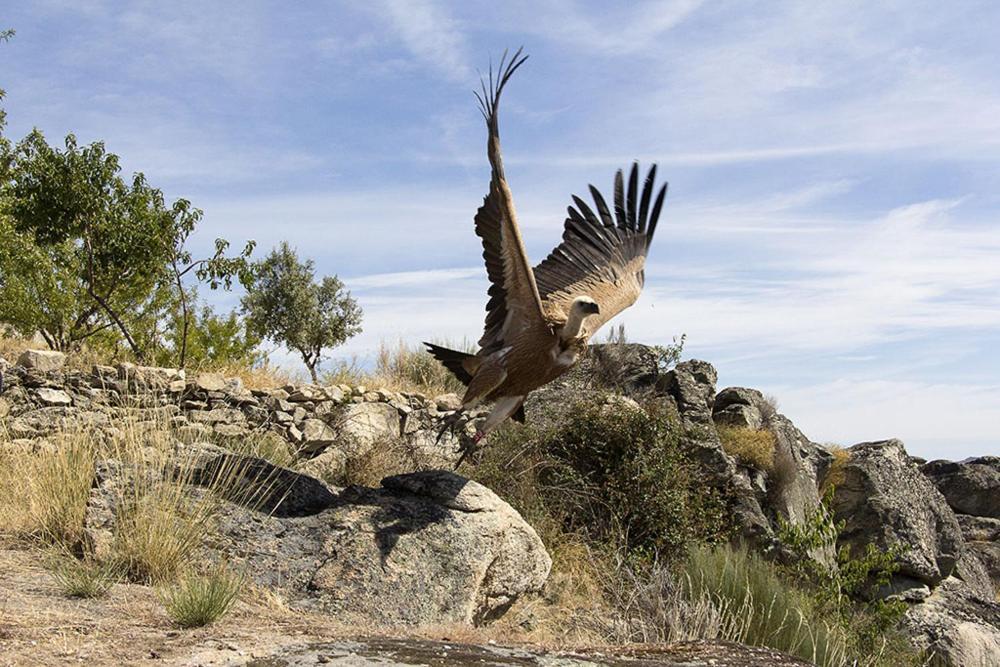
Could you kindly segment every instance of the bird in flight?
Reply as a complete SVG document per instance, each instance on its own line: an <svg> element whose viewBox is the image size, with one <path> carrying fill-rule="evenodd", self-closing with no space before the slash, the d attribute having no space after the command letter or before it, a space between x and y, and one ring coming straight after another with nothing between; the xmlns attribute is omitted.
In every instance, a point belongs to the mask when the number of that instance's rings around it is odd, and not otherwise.
<svg viewBox="0 0 1000 667"><path fill-rule="evenodd" d="M467 387L460 409L447 421L442 434L457 423L466 411L485 401L495 405L473 437L472 447L509 417L524 422L523 405L528 393L554 380L577 363L590 338L602 325L636 301L644 283L644 264L668 188L664 182L654 198L656 166L650 167L640 190L638 165L633 163L626 183L621 169L615 175L612 207L594 186L589 186L595 207L573 195L561 243L539 265L531 267L517 222L512 196L504 173L499 138L498 108L501 95L511 77L528 57L519 49L508 61L505 53L494 76L492 65L476 96L488 129L487 154L492 170L489 191L474 219L476 233L482 240L483 254L490 283L484 332L474 355L425 342L429 352Z"/></svg>

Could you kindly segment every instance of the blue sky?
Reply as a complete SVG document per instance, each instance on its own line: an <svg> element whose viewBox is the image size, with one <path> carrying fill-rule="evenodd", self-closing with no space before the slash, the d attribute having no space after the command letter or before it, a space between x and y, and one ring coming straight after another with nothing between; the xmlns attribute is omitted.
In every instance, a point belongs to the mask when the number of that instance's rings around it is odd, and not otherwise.
<svg viewBox="0 0 1000 667"><path fill-rule="evenodd" d="M671 186L640 302L621 316L632 339L659 344L686 332L685 356L707 359L719 368L720 385L754 386L778 397L780 408L814 440L846 443L900 436L913 454L952 458L1000 452L1000 88L997 2L881 2L553 2L185 3L40 2L10 4L0 11L0 27L15 27L17 38L0 47L0 87L7 89L8 135L17 139L37 125L53 143L72 130L83 141L100 140L172 197L188 197L206 213L195 244L206 249L214 238L256 239L263 251L284 239L346 282L366 311L365 332L339 352L364 358L384 339L479 338L486 283L471 219L489 180L483 127L471 93L481 69L505 48L524 45L531 58L511 83L502 108L501 129L507 167L529 253L537 262L558 242L568 198L593 182L607 192L615 170L635 159L658 162Z"/></svg>

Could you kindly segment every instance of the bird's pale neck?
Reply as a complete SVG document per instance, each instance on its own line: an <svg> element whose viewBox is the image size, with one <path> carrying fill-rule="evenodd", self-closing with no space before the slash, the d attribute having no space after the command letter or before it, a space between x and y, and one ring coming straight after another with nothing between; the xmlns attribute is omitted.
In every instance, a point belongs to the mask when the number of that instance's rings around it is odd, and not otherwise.
<svg viewBox="0 0 1000 667"><path fill-rule="evenodd" d="M560 339L564 342L576 338L580 335L585 318L589 315L576 308L572 308L565 323L560 332Z"/></svg>

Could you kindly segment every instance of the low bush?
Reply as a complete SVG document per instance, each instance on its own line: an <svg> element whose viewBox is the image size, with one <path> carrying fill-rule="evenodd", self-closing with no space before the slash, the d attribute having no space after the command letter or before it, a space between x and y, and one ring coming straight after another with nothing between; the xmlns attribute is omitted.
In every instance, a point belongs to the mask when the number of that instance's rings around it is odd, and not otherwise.
<svg viewBox="0 0 1000 667"><path fill-rule="evenodd" d="M645 409L623 399L582 401L574 406L566 423L550 428L513 425L495 434L469 474L505 498L535 526L549 526L560 533L584 536L591 544L625 548L632 556L670 560L694 541L715 539L727 530L723 500L703 483L700 469L687 459L681 445L682 428L655 404Z"/></svg>
<svg viewBox="0 0 1000 667"><path fill-rule="evenodd" d="M725 426L721 425L716 428L724 450L744 465L769 473L774 469L776 444L774 435L768 429L755 429L739 426Z"/></svg>
<svg viewBox="0 0 1000 667"><path fill-rule="evenodd" d="M178 625L185 628L199 627L212 623L225 615L236 601L245 583L245 577L230 571L224 562L205 575L191 575L183 577L177 584L165 588L160 591L160 598L170 618Z"/></svg>
<svg viewBox="0 0 1000 667"><path fill-rule="evenodd" d="M849 450L841 446L833 444L825 445L827 450L832 456L832 460L820 483L820 491L825 492L831 488L835 488L843 483L845 478L845 474L844 469L850 459L851 454Z"/></svg>
<svg viewBox="0 0 1000 667"><path fill-rule="evenodd" d="M868 658L869 664L879 664L883 656L890 656L900 664L919 664L918 656L896 629L907 608L906 603L895 599L883 599L878 592L890 583L892 575L899 569L899 559L906 551L900 544L881 551L870 543L862 550L852 550L846 545L836 550L838 536L845 524L836 521L830 508L835 488L829 485L821 502L800 524L794 525L780 518L777 537L793 556L792 562L784 567L784 571L810 591L819 606L849 631L847 637L852 654Z"/></svg>

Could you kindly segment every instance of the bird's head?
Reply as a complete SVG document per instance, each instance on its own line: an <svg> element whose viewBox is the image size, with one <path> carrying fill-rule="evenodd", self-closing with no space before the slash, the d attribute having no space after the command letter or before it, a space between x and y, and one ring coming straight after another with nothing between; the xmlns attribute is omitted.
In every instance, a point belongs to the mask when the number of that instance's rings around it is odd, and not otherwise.
<svg viewBox="0 0 1000 667"><path fill-rule="evenodd" d="M578 312L583 316L598 314L601 312L598 304L595 300L588 296L579 296L572 302L572 308Z"/></svg>

